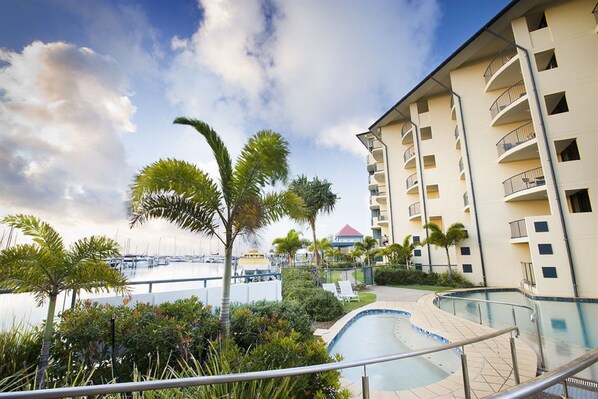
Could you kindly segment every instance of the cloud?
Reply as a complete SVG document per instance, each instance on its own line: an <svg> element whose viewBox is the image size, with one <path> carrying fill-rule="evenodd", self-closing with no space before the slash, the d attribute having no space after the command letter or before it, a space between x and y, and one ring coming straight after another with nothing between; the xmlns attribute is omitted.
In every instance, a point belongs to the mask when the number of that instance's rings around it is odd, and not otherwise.
<svg viewBox="0 0 598 399"><path fill-rule="evenodd" d="M422 76L430 55L432 36L440 18L437 2L389 1L370 2L346 1L311 1L291 2L278 0L234 2L226 0L201 0L205 16L196 33L190 38L173 37L170 48L177 53L167 77L170 100L196 115L229 127L235 139L240 136L242 126L263 125L313 139L322 146L337 147L360 154L362 150L356 145L347 145L346 141L356 141L354 135L362 131Z"/></svg>
<svg viewBox="0 0 598 399"><path fill-rule="evenodd" d="M91 49L60 42L49 43L33 42L20 53L3 50L0 54L0 59L4 64L0 71L0 157L2 164L0 171L0 185L2 189L2 205L17 211L42 210L47 214L58 214L73 220L84 218L91 221L109 221L125 216L124 195L131 173L120 136L136 129L131 119L136 109L129 98L126 79L113 59L96 53Z"/></svg>

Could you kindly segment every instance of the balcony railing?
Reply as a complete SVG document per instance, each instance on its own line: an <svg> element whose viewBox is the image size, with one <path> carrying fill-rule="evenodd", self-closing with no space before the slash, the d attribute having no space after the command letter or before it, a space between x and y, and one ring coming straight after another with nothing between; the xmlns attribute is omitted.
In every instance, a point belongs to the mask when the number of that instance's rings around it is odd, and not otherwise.
<svg viewBox="0 0 598 399"><path fill-rule="evenodd" d="M460 158L459 163L459 169L460 173L464 171L464 165L463 160L464 159Z"/></svg>
<svg viewBox="0 0 598 399"><path fill-rule="evenodd" d="M470 206L469 205L468 193L466 191L463 195L463 197L464 207Z"/></svg>
<svg viewBox="0 0 598 399"><path fill-rule="evenodd" d="M494 118L505 108L514 102L521 97L526 94L526 89L522 80L508 89L497 98L490 108L492 118Z"/></svg>
<svg viewBox="0 0 598 399"><path fill-rule="evenodd" d="M458 126L455 126L454 133L455 140L457 140L459 137L459 133Z"/></svg>
<svg viewBox="0 0 598 399"><path fill-rule="evenodd" d="M454 97L455 96L451 95L450 102L450 107L451 111L453 109L455 105Z"/></svg>
<svg viewBox="0 0 598 399"><path fill-rule="evenodd" d="M536 135L533 124L532 122L528 122L505 135L496 145L498 153L498 156L500 156L507 151L536 137Z"/></svg>
<svg viewBox="0 0 598 399"><path fill-rule="evenodd" d="M406 179L406 188L409 189L414 186L418 183L418 178L417 173L415 173L411 175Z"/></svg>
<svg viewBox="0 0 598 399"><path fill-rule="evenodd" d="M525 278L529 283L530 285L535 287L536 286L534 270L533 269L533 263L529 262L521 262Z"/></svg>
<svg viewBox="0 0 598 399"><path fill-rule="evenodd" d="M543 186L546 184L545 179L542 168L538 167L516 175L504 181L503 185L505 196L524 190L536 187Z"/></svg>
<svg viewBox="0 0 598 399"><path fill-rule="evenodd" d="M509 46L500 51L493 59L490 63L485 72L484 77L487 84L494 74L503 66L510 60L517 55L517 49L513 46L509 45Z"/></svg>
<svg viewBox="0 0 598 399"><path fill-rule="evenodd" d="M411 217L422 214L421 213L420 202L418 202L411 204L409 207L409 216Z"/></svg>
<svg viewBox="0 0 598 399"><path fill-rule="evenodd" d="M404 161L405 163L414 156L415 156L415 149L413 145L407 149L404 154Z"/></svg>
<svg viewBox="0 0 598 399"><path fill-rule="evenodd" d="M511 232L511 239L521 238L526 237L528 236L525 222L524 218L519 220L513 221L509 223Z"/></svg>
<svg viewBox="0 0 598 399"><path fill-rule="evenodd" d="M403 138L412 130L413 126L411 122L406 122L403 126L401 130L401 137Z"/></svg>

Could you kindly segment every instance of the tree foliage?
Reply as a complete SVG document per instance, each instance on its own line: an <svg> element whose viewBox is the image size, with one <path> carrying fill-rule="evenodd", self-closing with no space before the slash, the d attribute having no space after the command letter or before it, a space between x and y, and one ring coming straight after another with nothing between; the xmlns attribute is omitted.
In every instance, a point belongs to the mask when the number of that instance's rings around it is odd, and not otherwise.
<svg viewBox="0 0 598 399"><path fill-rule="evenodd" d="M467 233L462 223L455 223L449 226L445 233L439 226L433 223L428 223L423 227L430 230L429 237L425 240L424 244L430 244L440 248L444 248L446 252L448 269L447 269L449 281L452 277L452 273L449 250L450 247L455 246L461 241L467 238Z"/></svg>

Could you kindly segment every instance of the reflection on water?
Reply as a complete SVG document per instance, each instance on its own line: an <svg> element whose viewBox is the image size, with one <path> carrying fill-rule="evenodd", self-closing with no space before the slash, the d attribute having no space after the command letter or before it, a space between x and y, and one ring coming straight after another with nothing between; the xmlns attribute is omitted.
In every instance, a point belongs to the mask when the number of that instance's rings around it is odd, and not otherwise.
<svg viewBox="0 0 598 399"><path fill-rule="evenodd" d="M132 281L166 280L187 278L222 277L224 264L220 263L206 263L174 262L168 265L149 268L140 266L135 269L123 269L122 272ZM29 294L0 294L0 329L7 329L14 325L38 325L45 319L47 312L47 302L39 308L33 297ZM196 282L153 284L152 292L161 292L196 288L205 286L201 280ZM71 303L71 293L63 293L58 297L57 312L68 309ZM132 285L132 293L148 293L149 285ZM110 296L110 293L100 294L81 293L81 298L104 296ZM220 280L206 281L208 287L222 285Z"/></svg>

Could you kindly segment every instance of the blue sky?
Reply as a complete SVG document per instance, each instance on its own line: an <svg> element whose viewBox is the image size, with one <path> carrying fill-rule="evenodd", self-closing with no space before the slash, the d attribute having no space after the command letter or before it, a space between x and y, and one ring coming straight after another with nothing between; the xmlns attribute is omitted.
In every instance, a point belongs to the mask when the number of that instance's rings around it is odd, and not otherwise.
<svg viewBox="0 0 598 399"><path fill-rule="evenodd" d="M320 217L318 236L334 235L346 222L365 234L370 234L365 150L354 136L359 134L490 19L509 2L468 0L424 1L288 1L276 0L126 1L25 0L2 2L0 27L0 216L17 212L33 213L48 221L69 240L92 234L105 234L115 238L133 252L172 253L176 236L177 253L215 252L219 249L216 242L189 235L159 221L131 230L127 225L125 206L127 187L136 171L159 158L174 157L194 162L211 173L216 169L206 144L189 128L171 125L177 115L203 119L219 132L235 155L250 135L263 128L279 131L290 143L292 173L328 179L341 198L333 215ZM285 219L263 231L257 239L258 247L269 250L272 239L295 227L310 237L308 229ZM237 253L255 244L253 240L240 243Z"/></svg>

